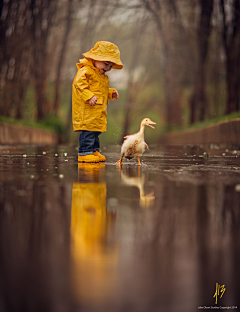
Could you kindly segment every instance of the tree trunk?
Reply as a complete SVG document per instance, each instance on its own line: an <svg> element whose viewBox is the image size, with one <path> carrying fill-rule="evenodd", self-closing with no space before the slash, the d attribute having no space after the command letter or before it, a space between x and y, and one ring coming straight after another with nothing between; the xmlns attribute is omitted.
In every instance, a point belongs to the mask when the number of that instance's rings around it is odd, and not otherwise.
<svg viewBox="0 0 240 312"><path fill-rule="evenodd" d="M134 37L133 47L132 54L132 58L129 69L128 85L127 86L126 105L124 114L123 133L123 137L129 134L129 128L132 120L131 119L131 113L133 109L134 99L134 95L136 95L137 94L134 79L134 71L137 67L139 58L139 52L140 48L139 45L141 41L140 42L140 37L145 28L145 24L142 18L139 20L140 28L136 28L138 29L138 31Z"/></svg>
<svg viewBox="0 0 240 312"><path fill-rule="evenodd" d="M179 93L177 89L178 82L176 80L175 69L173 64L169 61L171 56L172 50L171 44L169 42L166 37L166 32L163 26L162 6L163 2L160 0L142 0L144 7L152 14L163 48L162 55L163 53L164 65L163 71L164 77L165 105L167 127L170 128L175 125L180 125L179 102L177 98ZM177 5L175 0L166 1L166 5L168 5L174 18L178 18L179 13Z"/></svg>
<svg viewBox="0 0 240 312"><path fill-rule="evenodd" d="M44 57L43 58L44 52L43 50L41 53L41 49L38 45L34 47L34 64L33 69L34 83L35 95L36 99L37 115L36 117L38 121L42 120L45 116L45 110L47 97L46 96L46 84L47 78L45 66L43 63ZM40 49L37 48L39 47Z"/></svg>
<svg viewBox="0 0 240 312"><path fill-rule="evenodd" d="M63 67L66 52L68 39L70 32L72 24L73 12L73 0L68 0L68 4L66 20L65 29L62 40L62 46L57 66L57 71L55 87L55 95L53 107L53 111L56 115L58 114L59 104L59 94L60 88L61 74Z"/></svg>
<svg viewBox="0 0 240 312"><path fill-rule="evenodd" d="M135 85L134 83L129 81L127 88L127 94L126 105L124 115L123 131L123 137L129 134L129 129L131 122L131 117L130 119L132 109L133 107L133 96L135 88L134 85Z"/></svg>
<svg viewBox="0 0 240 312"><path fill-rule="evenodd" d="M37 2L35 0L31 0L32 22L31 33L32 37L33 49L33 58L32 71L34 79L34 84L36 100L37 112L37 117L36 115L38 121L44 118L47 104L47 80L48 68L49 64L47 63L48 55L48 39L49 35L52 25L54 14L56 14L56 0L41 0Z"/></svg>
<svg viewBox="0 0 240 312"><path fill-rule="evenodd" d="M1 115L7 117L11 116L10 115L10 103L12 102L11 97L12 99L12 81L9 81L7 80L4 87L3 96L3 103L1 111Z"/></svg>
<svg viewBox="0 0 240 312"><path fill-rule="evenodd" d="M239 54L238 58L229 58L227 62L227 103L225 111L225 114L229 114L233 112L237 112L239 109L239 86L240 88L239 79L239 60L240 56Z"/></svg>
<svg viewBox="0 0 240 312"><path fill-rule="evenodd" d="M9 26L10 22L12 22L11 17L12 7L14 3L14 0L7 1L9 2L4 1L0 1L0 76L1 80L0 82L1 86L0 93L0 113L4 116L9 116L10 112L9 111L10 104L9 103L9 98L8 93L10 88L9 81L7 78L8 74L9 65L9 61L11 57L9 48L11 40L11 36L6 36L6 32ZM3 17L3 15L5 8L5 13Z"/></svg>
<svg viewBox="0 0 240 312"><path fill-rule="evenodd" d="M191 124L197 121L202 121L206 117L207 109L207 99L205 89L206 62L207 58L208 48L208 42L211 28L210 24L213 10L213 0L200 0L201 8L201 13L199 25L198 36L198 43L199 55L198 68L195 82L194 89L190 102L190 122Z"/></svg>
<svg viewBox="0 0 240 312"><path fill-rule="evenodd" d="M233 17L231 21L227 24L227 18L224 4L224 0L221 0L220 4L223 18L223 39L226 57L227 87L227 106L226 104L225 115L239 110L239 99L240 77L239 71L240 65L240 4L239 0L234 0L231 10L233 13Z"/></svg>

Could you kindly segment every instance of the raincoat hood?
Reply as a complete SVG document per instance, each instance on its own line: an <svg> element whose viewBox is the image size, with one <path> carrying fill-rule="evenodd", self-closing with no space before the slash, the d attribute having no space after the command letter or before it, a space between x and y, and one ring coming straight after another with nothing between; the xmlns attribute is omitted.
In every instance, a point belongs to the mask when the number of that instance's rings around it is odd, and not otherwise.
<svg viewBox="0 0 240 312"><path fill-rule="evenodd" d="M95 67L94 67L92 59L79 59L79 63L76 64L78 70L84 66L86 66L86 65L94 68L92 69L95 69Z"/></svg>
<svg viewBox="0 0 240 312"><path fill-rule="evenodd" d="M85 53L83 53L83 56L88 60L93 59L91 60L102 61L106 61L114 63L113 67L111 68L118 69L122 69L123 65L120 59L120 52L117 46L114 44L110 42L106 41L100 41L95 44L95 46L91 50Z"/></svg>

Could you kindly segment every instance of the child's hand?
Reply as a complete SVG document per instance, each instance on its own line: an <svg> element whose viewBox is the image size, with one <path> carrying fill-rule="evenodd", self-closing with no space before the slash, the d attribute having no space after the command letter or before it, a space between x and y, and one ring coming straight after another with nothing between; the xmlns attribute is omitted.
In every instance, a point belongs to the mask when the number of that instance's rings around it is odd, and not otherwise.
<svg viewBox="0 0 240 312"><path fill-rule="evenodd" d="M116 90L114 90L112 94L112 97L116 99L116 101L119 97L118 91Z"/></svg>
<svg viewBox="0 0 240 312"><path fill-rule="evenodd" d="M91 106L95 106L95 105L97 101L97 97L95 96L93 96L93 97L88 100L88 101Z"/></svg>

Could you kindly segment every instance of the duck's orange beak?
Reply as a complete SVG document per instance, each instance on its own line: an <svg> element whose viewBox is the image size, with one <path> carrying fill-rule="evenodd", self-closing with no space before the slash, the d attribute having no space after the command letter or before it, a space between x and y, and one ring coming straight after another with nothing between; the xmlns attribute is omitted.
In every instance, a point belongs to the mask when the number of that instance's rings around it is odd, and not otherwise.
<svg viewBox="0 0 240 312"><path fill-rule="evenodd" d="M157 124L156 123L150 120L148 124L148 126L154 129L156 128L153 126Z"/></svg>

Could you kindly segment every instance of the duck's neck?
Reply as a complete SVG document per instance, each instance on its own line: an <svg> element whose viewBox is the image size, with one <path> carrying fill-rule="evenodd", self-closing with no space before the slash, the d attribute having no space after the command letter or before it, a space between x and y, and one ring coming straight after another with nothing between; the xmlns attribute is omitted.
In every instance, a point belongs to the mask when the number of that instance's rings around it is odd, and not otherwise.
<svg viewBox="0 0 240 312"><path fill-rule="evenodd" d="M140 126L139 134L144 138L144 134L145 126Z"/></svg>

